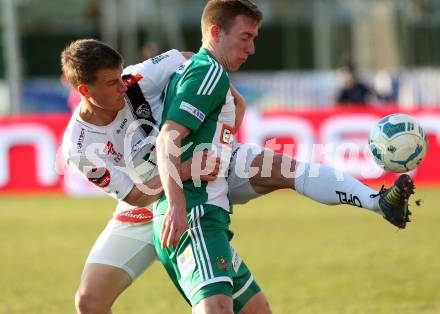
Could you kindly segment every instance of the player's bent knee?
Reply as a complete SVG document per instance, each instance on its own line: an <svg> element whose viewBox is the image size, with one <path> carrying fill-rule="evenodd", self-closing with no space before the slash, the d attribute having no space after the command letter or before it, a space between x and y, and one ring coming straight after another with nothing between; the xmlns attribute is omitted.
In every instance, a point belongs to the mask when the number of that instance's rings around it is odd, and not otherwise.
<svg viewBox="0 0 440 314"><path fill-rule="evenodd" d="M111 309L109 305L105 304L100 298L95 296L93 293L89 293L85 291L77 290L75 297L75 306L78 314L105 314L109 313Z"/></svg>
<svg viewBox="0 0 440 314"><path fill-rule="evenodd" d="M262 156L258 156L252 165L262 170L258 174L251 178L250 177L250 182L255 191L260 194L266 194L278 189L287 188L293 189L294 185L294 174L296 162L291 157L278 154L274 154L270 165L264 163ZM287 161L287 165L283 165L283 159L286 159L285 164Z"/></svg>
<svg viewBox="0 0 440 314"><path fill-rule="evenodd" d="M272 170L272 176L274 179L281 180L289 179L289 178L293 177L293 173L295 172L296 162L292 157L286 155L280 154L275 154L273 161Z"/></svg>
<svg viewBox="0 0 440 314"><path fill-rule="evenodd" d="M233 314L233 305L231 297L224 295L213 295L215 296L208 297L202 300L196 305L194 309L194 313L199 314L199 313L210 314Z"/></svg>
<svg viewBox="0 0 440 314"><path fill-rule="evenodd" d="M240 311L239 314L272 314L268 300L262 292L259 292L250 299L246 304Z"/></svg>

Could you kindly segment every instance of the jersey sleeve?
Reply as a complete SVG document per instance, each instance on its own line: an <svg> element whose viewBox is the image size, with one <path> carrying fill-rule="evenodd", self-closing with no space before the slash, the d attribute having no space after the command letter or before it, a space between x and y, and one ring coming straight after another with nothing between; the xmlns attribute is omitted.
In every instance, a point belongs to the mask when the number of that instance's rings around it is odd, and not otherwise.
<svg viewBox="0 0 440 314"><path fill-rule="evenodd" d="M131 75L138 83L143 92L147 94L154 94L155 92L164 90L171 76L187 59L177 50L173 49L135 65L129 66L124 69L123 75Z"/></svg>
<svg viewBox="0 0 440 314"><path fill-rule="evenodd" d="M75 154L67 157L67 164L78 171L90 182L117 200L122 200L127 196L134 186L134 183L121 167L116 166L115 164L111 162L111 158L99 155L90 154L89 159L86 154Z"/></svg>
<svg viewBox="0 0 440 314"><path fill-rule="evenodd" d="M197 67L193 69L188 69L188 73L184 73L181 80L177 84L175 97L172 99L167 113L166 120L172 120L188 128L193 131L196 131L204 121L208 115L224 104L230 84L229 76L218 63L215 62L210 65Z"/></svg>

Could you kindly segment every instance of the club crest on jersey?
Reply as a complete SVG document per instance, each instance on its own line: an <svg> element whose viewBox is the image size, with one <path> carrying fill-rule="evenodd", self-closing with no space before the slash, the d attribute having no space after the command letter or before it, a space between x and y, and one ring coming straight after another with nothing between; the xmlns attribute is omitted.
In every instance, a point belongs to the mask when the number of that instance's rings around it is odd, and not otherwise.
<svg viewBox="0 0 440 314"><path fill-rule="evenodd" d="M225 257L221 256L219 257L217 257L217 265L218 269L220 269L227 270L229 267L229 265Z"/></svg>
<svg viewBox="0 0 440 314"><path fill-rule="evenodd" d="M110 171L106 168L92 168L86 175L87 179L92 183L97 186L101 188L105 188L109 185L111 180Z"/></svg>
<svg viewBox="0 0 440 314"><path fill-rule="evenodd" d="M234 136L233 135L233 128L227 125L223 124L220 136L220 142L223 144L232 144Z"/></svg>
<svg viewBox="0 0 440 314"><path fill-rule="evenodd" d="M151 110L148 104L142 104L136 109L135 113L137 117L144 119L149 119L151 116L152 115Z"/></svg>

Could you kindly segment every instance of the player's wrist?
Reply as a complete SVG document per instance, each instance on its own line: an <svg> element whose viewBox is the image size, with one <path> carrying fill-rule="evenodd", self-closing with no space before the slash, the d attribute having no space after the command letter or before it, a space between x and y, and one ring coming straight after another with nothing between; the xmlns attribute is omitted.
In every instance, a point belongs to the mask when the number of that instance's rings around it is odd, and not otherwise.
<svg viewBox="0 0 440 314"><path fill-rule="evenodd" d="M186 212L186 201L184 195L180 196L180 194L178 197L174 197L168 198L168 206L169 210L175 211Z"/></svg>

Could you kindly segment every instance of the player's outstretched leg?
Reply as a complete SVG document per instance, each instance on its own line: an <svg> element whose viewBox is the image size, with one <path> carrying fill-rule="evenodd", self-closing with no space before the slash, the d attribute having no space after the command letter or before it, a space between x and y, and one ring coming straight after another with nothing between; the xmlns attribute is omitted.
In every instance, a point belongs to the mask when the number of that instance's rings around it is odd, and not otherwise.
<svg viewBox="0 0 440 314"><path fill-rule="evenodd" d="M382 216L394 225L404 228L409 219L408 200L414 189L414 185L409 175L401 175L390 189L383 189L379 192L375 191L352 176L325 165L300 162L289 156L275 153L257 146L248 144L237 144L235 148L231 164L232 168L228 179L231 197L234 204L241 204L257 197L279 189L293 189L309 198L326 205L346 204L368 209ZM253 170L257 172L248 179L232 171L242 173Z"/></svg>
<svg viewBox="0 0 440 314"><path fill-rule="evenodd" d="M278 154L266 150L256 156L252 162L251 166L259 169L256 175L249 179L250 184L254 191L259 194L265 194L278 189L293 189L305 196L323 204L330 205L346 204L368 209L381 215L383 214L378 204L378 199L369 197L377 192L350 175L346 174L326 165L300 162L286 155Z"/></svg>
<svg viewBox="0 0 440 314"><path fill-rule="evenodd" d="M263 195L279 189L294 189L299 193L322 204L331 205L346 204L368 209L382 216L391 223L403 229L409 220L408 200L414 189L413 183L409 175L401 175L390 189L383 189L379 192L372 189L353 177L326 165L300 162L287 155L278 154L255 145L247 144L235 144L228 181L230 195L234 204L242 204ZM256 172L251 175L248 171Z"/></svg>
<svg viewBox="0 0 440 314"><path fill-rule="evenodd" d="M394 184L391 188L387 189L382 188L380 192L374 196L379 196L379 206L384 214L384 218L394 225L398 227L403 229L406 227L406 223L410 221L409 217L411 213L408 208L408 202L409 198L414 192L415 187L413 182L410 176L406 174L401 174L396 180Z"/></svg>

